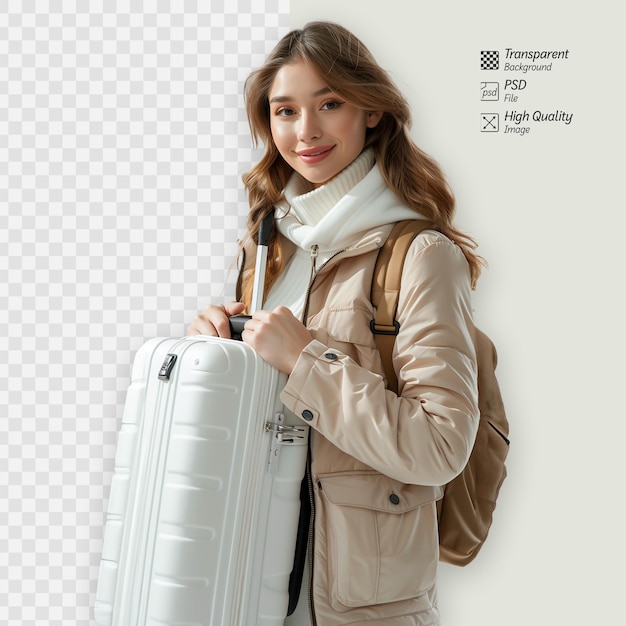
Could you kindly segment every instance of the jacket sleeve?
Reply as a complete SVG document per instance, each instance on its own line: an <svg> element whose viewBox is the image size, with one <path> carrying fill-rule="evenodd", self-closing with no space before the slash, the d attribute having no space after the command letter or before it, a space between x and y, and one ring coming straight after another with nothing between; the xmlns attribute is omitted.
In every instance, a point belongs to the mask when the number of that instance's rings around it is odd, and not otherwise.
<svg viewBox="0 0 626 626"><path fill-rule="evenodd" d="M347 356L314 340L303 351L281 395L285 405L341 450L383 474L407 484L442 485L453 479L465 466L473 445L478 425L477 371L471 314L471 290L468 264L461 250L442 235L418 236L410 249L405 263L397 317L401 327L395 343L393 359L399 386L398 395L386 389L383 377L363 367Z"/></svg>

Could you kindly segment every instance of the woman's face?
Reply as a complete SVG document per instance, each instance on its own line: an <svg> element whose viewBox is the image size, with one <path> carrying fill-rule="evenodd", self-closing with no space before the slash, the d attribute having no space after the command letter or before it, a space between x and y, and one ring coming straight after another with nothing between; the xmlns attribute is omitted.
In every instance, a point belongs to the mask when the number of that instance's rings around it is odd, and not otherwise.
<svg viewBox="0 0 626 626"><path fill-rule="evenodd" d="M353 161L362 151L365 143L366 129L376 126L381 117L382 113L369 113L347 102L331 91L320 77L302 61L284 65L277 73L269 93L270 119L270 128L275 145L283 158L292 168L317 187L329 181Z"/></svg>

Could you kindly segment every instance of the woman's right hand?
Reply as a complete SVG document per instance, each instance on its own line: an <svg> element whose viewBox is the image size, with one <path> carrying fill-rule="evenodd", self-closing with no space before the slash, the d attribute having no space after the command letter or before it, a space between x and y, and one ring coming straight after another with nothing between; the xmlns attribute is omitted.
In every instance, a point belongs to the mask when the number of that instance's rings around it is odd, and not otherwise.
<svg viewBox="0 0 626 626"><path fill-rule="evenodd" d="M194 335L199 334L227 338L231 337L229 321L229 317L240 314L244 309L244 304L240 302L234 302L227 305L209 305L200 313L196 317L187 329L187 335Z"/></svg>

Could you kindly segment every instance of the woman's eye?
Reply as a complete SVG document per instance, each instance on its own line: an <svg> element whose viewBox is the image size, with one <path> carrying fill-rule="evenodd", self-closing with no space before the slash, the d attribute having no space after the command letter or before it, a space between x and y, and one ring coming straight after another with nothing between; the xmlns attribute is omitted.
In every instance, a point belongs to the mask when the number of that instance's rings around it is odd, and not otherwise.
<svg viewBox="0 0 626 626"><path fill-rule="evenodd" d="M294 110L286 107L277 110L275 114L278 116L285 116L285 117L293 115L295 112Z"/></svg>
<svg viewBox="0 0 626 626"><path fill-rule="evenodd" d="M322 109L325 110L333 110L339 108L343 103L339 101L328 101L322 105Z"/></svg>

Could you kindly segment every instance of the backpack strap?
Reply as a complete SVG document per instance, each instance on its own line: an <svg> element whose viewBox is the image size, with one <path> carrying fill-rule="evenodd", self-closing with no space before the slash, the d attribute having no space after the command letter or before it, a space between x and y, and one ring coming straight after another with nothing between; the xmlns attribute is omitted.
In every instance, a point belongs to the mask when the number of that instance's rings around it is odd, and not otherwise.
<svg viewBox="0 0 626 626"><path fill-rule="evenodd" d="M433 227L432 223L419 219L402 220L396 223L386 241L380 249L374 269L371 291L371 301L375 310L375 315L370 324L381 357L389 388L397 393L398 384L392 361L393 349L395 338L399 331L399 324L396 319L397 309L403 268L407 252L414 238L422 231Z"/></svg>

